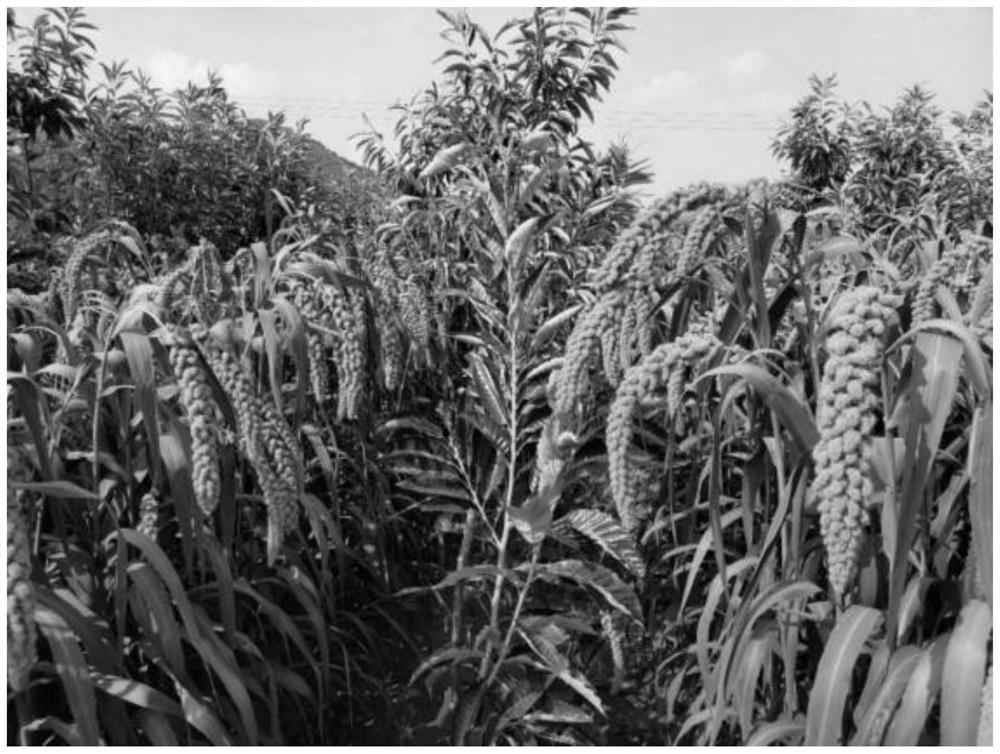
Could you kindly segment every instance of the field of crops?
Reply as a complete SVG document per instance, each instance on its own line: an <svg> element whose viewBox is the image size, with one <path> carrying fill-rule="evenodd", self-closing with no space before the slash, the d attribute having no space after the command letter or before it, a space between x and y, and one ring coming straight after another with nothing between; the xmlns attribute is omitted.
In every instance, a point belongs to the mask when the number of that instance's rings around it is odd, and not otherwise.
<svg viewBox="0 0 1000 754"><path fill-rule="evenodd" d="M396 133L360 135L366 166L330 183L311 169L303 129L245 116L218 80L169 95L123 65L105 65L103 81L89 80L90 28L80 10L50 11L26 28L8 11L8 38L21 44L8 60L7 323L8 744L138 745L519 744L971 744L992 742L992 93L961 115L942 114L917 86L882 110L841 102L833 79L815 79L772 141L788 179L737 186L699 184L641 205L634 195L648 169L625 148L590 145L578 129L612 83L631 20L627 9L539 9L490 37L465 14L442 14L448 38L440 80L401 110Z"/></svg>

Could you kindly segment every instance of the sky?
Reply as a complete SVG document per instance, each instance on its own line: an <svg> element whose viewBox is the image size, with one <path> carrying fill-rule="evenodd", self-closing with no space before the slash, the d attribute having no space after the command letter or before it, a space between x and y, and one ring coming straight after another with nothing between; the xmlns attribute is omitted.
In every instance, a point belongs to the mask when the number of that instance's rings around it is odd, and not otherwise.
<svg viewBox="0 0 1000 754"><path fill-rule="evenodd" d="M780 175L782 168L770 154L770 143L779 122L806 92L809 74L837 74L843 99L890 105L904 89L918 83L934 91L943 110L967 110L992 88L992 8L818 8L695 8L643 7L631 20L634 30L624 33L619 75L582 134L601 148L613 141L627 141L636 156L648 159L655 178L648 192L656 196L700 180L729 183ZM309 117L309 132L340 155L360 163L351 135L364 128L363 113L380 129L388 131L395 120L389 106L408 99L441 76L435 60L447 47L440 35L444 23L431 8L326 8L91 7L86 14L99 29L93 36L100 61L126 60L146 71L159 86L171 90L191 80L203 82L208 68L220 73L233 98L252 115L283 109L292 121ZM526 8L470 8L470 15L492 34L507 19L526 14ZM19 11L18 21L26 21L35 11Z"/></svg>

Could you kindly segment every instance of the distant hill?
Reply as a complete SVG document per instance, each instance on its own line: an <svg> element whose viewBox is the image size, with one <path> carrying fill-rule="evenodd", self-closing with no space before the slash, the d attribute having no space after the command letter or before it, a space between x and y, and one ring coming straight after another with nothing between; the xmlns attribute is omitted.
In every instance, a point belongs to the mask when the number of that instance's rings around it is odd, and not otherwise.
<svg viewBox="0 0 1000 754"><path fill-rule="evenodd" d="M310 177L318 184L329 182L339 185L354 183L359 183L370 191L380 191L381 186L377 174L342 157L314 138L306 135L305 140L306 154L310 166L309 171Z"/></svg>

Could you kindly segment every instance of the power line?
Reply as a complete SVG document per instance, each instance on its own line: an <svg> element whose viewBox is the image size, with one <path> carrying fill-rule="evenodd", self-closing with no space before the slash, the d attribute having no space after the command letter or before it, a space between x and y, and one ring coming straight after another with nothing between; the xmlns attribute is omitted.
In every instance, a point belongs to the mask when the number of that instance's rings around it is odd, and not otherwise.
<svg viewBox="0 0 1000 754"><path fill-rule="evenodd" d="M671 110L644 108L633 110L616 108L605 111L598 111L593 126L615 128L626 126L631 130L714 131L744 130L757 132L774 131L781 117L777 114L745 110L727 111L720 109L708 109L696 110L689 109ZM272 109L301 111L312 120L360 120L365 111L380 110L384 112L372 114L391 115L388 103L372 100L334 100L318 98L286 98L278 99L255 95L235 99L246 106L267 106Z"/></svg>

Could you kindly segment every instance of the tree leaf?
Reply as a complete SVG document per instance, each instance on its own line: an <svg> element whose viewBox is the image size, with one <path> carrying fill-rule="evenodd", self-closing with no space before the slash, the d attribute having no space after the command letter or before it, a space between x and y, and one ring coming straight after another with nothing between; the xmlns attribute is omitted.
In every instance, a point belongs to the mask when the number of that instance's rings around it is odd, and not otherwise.
<svg viewBox="0 0 1000 754"><path fill-rule="evenodd" d="M560 526L567 526L589 538L603 550L623 564L627 568L641 578L645 576L645 564L635 547L633 538L620 524L615 517L603 511L590 509L577 509L562 517L555 525Z"/></svg>
<svg viewBox="0 0 1000 754"><path fill-rule="evenodd" d="M467 143L463 142L439 150L431 161L420 173L418 177L422 179L429 178L452 169L459 164L462 157L470 146Z"/></svg>
<svg viewBox="0 0 1000 754"><path fill-rule="evenodd" d="M519 268L521 257L524 252L533 239L536 227L542 218L534 217L520 223L507 239L504 250L504 257L511 270L516 272Z"/></svg>
<svg viewBox="0 0 1000 754"><path fill-rule="evenodd" d="M537 576L544 578L565 578L596 591L613 607L632 619L640 621L642 613L638 598L634 590L622 581L612 572L606 568L596 564L573 559L569 559L537 565Z"/></svg>
<svg viewBox="0 0 1000 754"><path fill-rule="evenodd" d="M604 713L603 705L599 696L586 679L572 670L568 659L562 655L554 645L542 636L519 627L518 632L531 648L543 661L552 673L578 693L600 713Z"/></svg>

